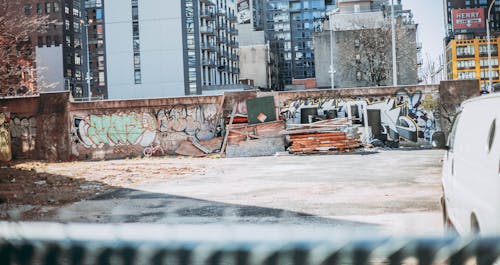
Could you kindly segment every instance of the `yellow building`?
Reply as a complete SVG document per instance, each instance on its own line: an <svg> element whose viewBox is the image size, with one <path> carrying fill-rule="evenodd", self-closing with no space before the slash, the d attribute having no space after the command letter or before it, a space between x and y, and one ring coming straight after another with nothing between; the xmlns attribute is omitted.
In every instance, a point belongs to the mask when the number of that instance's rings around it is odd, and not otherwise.
<svg viewBox="0 0 500 265"><path fill-rule="evenodd" d="M453 40L450 40L446 48L447 66L447 80L453 80L476 79L480 80L481 86L482 89L486 89L489 82L488 67L489 67L488 60L487 38L478 38L463 40L457 38ZM500 37L491 37L491 55L492 77L492 84L500 82L499 76L498 49Z"/></svg>

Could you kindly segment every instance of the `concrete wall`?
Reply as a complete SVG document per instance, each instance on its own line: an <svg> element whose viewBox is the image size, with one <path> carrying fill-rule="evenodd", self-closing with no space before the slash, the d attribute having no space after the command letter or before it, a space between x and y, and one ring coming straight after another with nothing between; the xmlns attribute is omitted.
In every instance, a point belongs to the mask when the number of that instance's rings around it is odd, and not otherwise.
<svg viewBox="0 0 500 265"><path fill-rule="evenodd" d="M360 109L380 110L382 132L388 140L399 142L409 145L430 145L433 133L442 131L447 133L449 125L443 126L443 120L456 113L456 108L444 117L442 115L441 102L453 101L449 104L457 108L457 102L461 102L467 98L478 95L480 85L476 82L446 82L440 85L387 87L346 89L298 91L294 92L280 92L278 102L281 115L290 123L300 123L301 108L316 107L320 115L325 114L330 110L336 110L339 116L344 117L348 112L347 107L356 106ZM365 118L360 110L360 116L363 121ZM456 98L457 93L463 96Z"/></svg>
<svg viewBox="0 0 500 265"><path fill-rule="evenodd" d="M71 126L71 157L75 159L105 159L141 156L144 149L149 146L160 146L166 154L173 154L182 141L186 140L190 137L194 137L199 140L208 140L213 138L217 133L218 110L223 96L200 96L198 97L166 98L162 99L75 103L71 104L69 110L69 119Z"/></svg>
<svg viewBox="0 0 500 265"><path fill-rule="evenodd" d="M250 79L254 80L254 86L258 87L267 88L268 86L268 69L267 65L268 59L267 45L253 45L251 46L241 46L238 51L240 58L239 64L240 68L240 79Z"/></svg>
<svg viewBox="0 0 500 265"><path fill-rule="evenodd" d="M130 1L112 0L106 2L105 14L106 20L105 30L106 40L106 62L107 66L109 99L152 98L180 96L184 95L184 72L183 47L181 41L171 41L182 39L181 1L139 1L139 31L142 84L134 84L134 64L132 30L132 14Z"/></svg>
<svg viewBox="0 0 500 265"><path fill-rule="evenodd" d="M70 102L69 92L55 93L44 93L36 97L31 97L0 99L0 161L12 159L37 159L55 161L98 159L109 159L141 156L144 149L149 146L161 146L166 154L172 154L181 143L190 137L195 137L200 140L210 139L219 134L218 122L220 117L225 117L236 107L236 113L247 114L246 99L274 95L277 113L289 123L299 123L301 109L305 107L317 107L320 115L334 108L341 117L349 106L378 110L381 114L381 124L389 140L398 140L403 143L416 146L428 145L434 132L448 132L449 124L453 116L459 109L460 102L468 98L479 95L479 81L444 81L440 85L387 87L323 90L312 90L285 92L261 92L255 91L229 92L222 96L203 96L155 99L84 102Z"/></svg>

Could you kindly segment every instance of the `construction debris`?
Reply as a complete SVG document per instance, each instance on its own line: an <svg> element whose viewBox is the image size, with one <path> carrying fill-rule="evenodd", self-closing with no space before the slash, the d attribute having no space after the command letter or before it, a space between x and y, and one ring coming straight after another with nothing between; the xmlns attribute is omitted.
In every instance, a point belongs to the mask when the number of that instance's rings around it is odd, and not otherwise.
<svg viewBox="0 0 500 265"><path fill-rule="evenodd" d="M228 135L226 157L240 157L275 155L275 153L285 151L285 147L284 136L280 133L285 127L284 121L275 121L271 122L267 122L258 124L233 124L225 128L229 131Z"/></svg>
<svg viewBox="0 0 500 265"><path fill-rule="evenodd" d="M287 125L288 129L280 132L282 135L287 135L291 144L289 148L289 152L300 154L331 153L340 153L351 152L363 146L360 138L360 134L357 129L360 126L352 124L351 120L344 118L337 118L335 119L329 119L307 124L291 124Z"/></svg>

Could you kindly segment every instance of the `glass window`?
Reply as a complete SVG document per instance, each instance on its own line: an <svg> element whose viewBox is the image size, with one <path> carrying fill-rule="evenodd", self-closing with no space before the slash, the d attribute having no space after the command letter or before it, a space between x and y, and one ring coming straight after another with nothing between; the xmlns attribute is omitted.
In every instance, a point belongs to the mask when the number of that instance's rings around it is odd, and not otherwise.
<svg viewBox="0 0 500 265"><path fill-rule="evenodd" d="M46 46L49 47L52 45L52 41L51 36L46 36Z"/></svg>
<svg viewBox="0 0 500 265"><path fill-rule="evenodd" d="M101 20L102 18L102 9L96 9L96 18L97 20Z"/></svg>
<svg viewBox="0 0 500 265"><path fill-rule="evenodd" d="M37 3L36 6L36 11L38 15L39 13L39 15L43 13L42 10L42 5L41 3Z"/></svg>
<svg viewBox="0 0 500 265"><path fill-rule="evenodd" d="M30 16L31 14L31 3L30 5L29 3L25 5L24 10L26 16Z"/></svg>
<svg viewBox="0 0 500 265"><path fill-rule="evenodd" d="M60 11L60 9L59 2L53 2L53 12L56 13Z"/></svg>
<svg viewBox="0 0 500 265"><path fill-rule="evenodd" d="M51 4L50 2L46 2L45 5L45 13L48 14L50 13L51 9Z"/></svg>

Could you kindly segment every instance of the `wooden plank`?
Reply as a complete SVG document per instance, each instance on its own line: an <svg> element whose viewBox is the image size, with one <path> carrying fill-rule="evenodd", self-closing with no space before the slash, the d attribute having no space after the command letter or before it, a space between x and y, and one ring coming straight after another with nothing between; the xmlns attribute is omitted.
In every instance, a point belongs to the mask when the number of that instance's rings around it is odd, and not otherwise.
<svg viewBox="0 0 500 265"><path fill-rule="evenodd" d="M189 137L188 140L197 148L207 154L212 153L212 150L211 150L207 148L201 144L199 142L196 138L193 137Z"/></svg>
<svg viewBox="0 0 500 265"><path fill-rule="evenodd" d="M221 157L224 154L226 146L227 146L227 139L229 135L229 129L231 126L233 122L235 113L236 113L237 106L236 103L233 107L233 109L230 118L229 126L227 128L226 126L226 131L222 146L221 148L220 155Z"/></svg>

